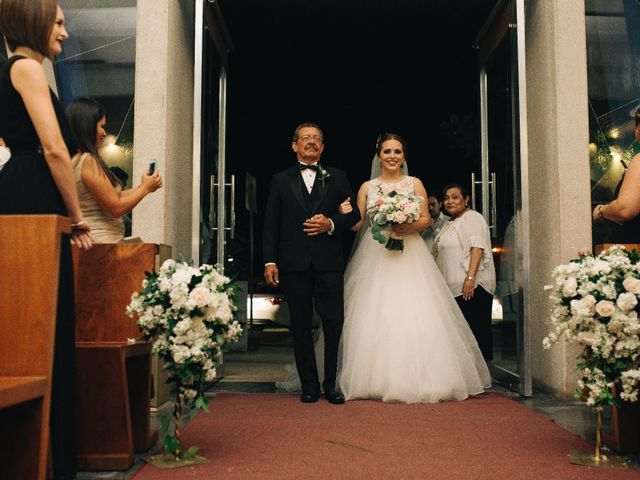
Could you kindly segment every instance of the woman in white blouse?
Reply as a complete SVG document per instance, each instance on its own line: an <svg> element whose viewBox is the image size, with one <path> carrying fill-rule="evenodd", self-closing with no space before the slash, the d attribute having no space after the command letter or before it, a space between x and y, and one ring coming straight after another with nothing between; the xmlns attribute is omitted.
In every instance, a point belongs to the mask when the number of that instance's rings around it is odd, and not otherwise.
<svg viewBox="0 0 640 480"><path fill-rule="evenodd" d="M462 185L452 184L444 188L444 209L451 219L440 232L434 241L433 252L437 264L477 340L485 360L489 361L493 358L492 349L491 316L493 295L496 284L495 268L493 262L489 229L482 215L468 207L469 196Z"/></svg>

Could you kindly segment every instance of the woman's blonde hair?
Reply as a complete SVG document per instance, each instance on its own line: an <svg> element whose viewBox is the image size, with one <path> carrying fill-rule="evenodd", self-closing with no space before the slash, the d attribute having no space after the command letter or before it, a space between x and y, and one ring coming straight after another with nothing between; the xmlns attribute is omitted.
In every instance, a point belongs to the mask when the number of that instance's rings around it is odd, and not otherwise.
<svg viewBox="0 0 640 480"><path fill-rule="evenodd" d="M56 20L57 0L0 0L0 31L4 36L9 47L12 51L19 47L27 47L42 54L46 57L50 57L49 46L49 38Z"/></svg>

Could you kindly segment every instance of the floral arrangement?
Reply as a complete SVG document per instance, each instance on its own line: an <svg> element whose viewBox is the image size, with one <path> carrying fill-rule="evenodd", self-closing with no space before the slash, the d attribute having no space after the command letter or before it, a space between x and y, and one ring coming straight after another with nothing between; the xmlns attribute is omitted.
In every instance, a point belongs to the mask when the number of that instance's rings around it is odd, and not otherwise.
<svg viewBox="0 0 640 480"><path fill-rule="evenodd" d="M143 334L143 338L153 342L152 352L158 354L165 363L165 367L177 388L174 414L176 422L174 436L166 435L164 441L165 452L173 454L178 460L183 453L195 453L195 451L183 452L180 445L180 418L183 404L208 411L208 403L204 393L207 383L214 380L224 344L237 340L242 330L233 313L236 309L233 301L236 288L232 282L211 265L202 265L198 267L183 261L165 260L158 273L147 273L141 291L133 294L126 313L130 316L137 316L137 323ZM168 421L162 425L165 431L168 427Z"/></svg>
<svg viewBox="0 0 640 480"><path fill-rule="evenodd" d="M582 375L579 381L576 396L585 399L587 404L593 408L598 416L598 436L596 444L596 458L599 458L599 438L603 405L617 405L616 392L621 400L632 402L637 401L640 376L640 322L638 316L638 298L640 294L640 257L636 251L628 251L622 246L614 246L595 256L581 251L579 257L567 264L556 267L553 272L554 284L545 287L551 294L552 307L550 316L551 332L543 339L543 346L547 349L560 340L575 342L582 346L578 367Z"/></svg>
<svg viewBox="0 0 640 480"><path fill-rule="evenodd" d="M414 195L399 193L394 190L385 195L380 190L380 195L374 200L369 201L367 205L367 212L371 218L371 231L373 238L390 250L397 250L401 251L405 248L402 238L394 236L391 230L391 224L411 223L421 217L421 206L423 199Z"/></svg>

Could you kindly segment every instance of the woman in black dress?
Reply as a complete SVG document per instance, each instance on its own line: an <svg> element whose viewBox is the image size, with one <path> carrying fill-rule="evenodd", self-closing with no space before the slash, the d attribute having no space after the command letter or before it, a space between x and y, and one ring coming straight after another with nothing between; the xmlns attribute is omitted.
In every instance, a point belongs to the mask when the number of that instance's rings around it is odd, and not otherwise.
<svg viewBox="0 0 640 480"><path fill-rule="evenodd" d="M72 224L72 240L85 250L91 247L90 231L83 221L72 172L67 139L69 138L62 107L49 88L42 62L61 53L62 44L68 37L64 24L64 15L55 0L1 0L0 5L0 29L14 55L1 66L0 74L0 135L11 151L11 157L0 173L0 214L57 214L70 217ZM53 476L56 480L75 478L75 432L74 411L75 339L74 332L73 275L69 242L62 241L51 407L51 440L53 463Z"/></svg>
<svg viewBox="0 0 640 480"><path fill-rule="evenodd" d="M611 203L598 205L594 209L592 214L594 222L605 219L622 224L619 241L622 243L640 243L640 154L636 154L631 161L628 168L616 190L616 198ZM635 111L635 137L636 141L640 142L640 108Z"/></svg>

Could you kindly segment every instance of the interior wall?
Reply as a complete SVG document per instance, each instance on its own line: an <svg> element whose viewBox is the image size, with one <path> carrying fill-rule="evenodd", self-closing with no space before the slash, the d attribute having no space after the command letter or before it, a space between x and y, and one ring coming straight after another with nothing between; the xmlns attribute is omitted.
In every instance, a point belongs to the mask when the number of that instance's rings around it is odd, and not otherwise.
<svg viewBox="0 0 640 480"><path fill-rule="evenodd" d="M133 174L135 185L151 159L156 159L159 171L164 180L164 187L145 198L133 212L133 235L141 237L145 242L162 243L173 246L173 257L190 258L191 246L191 220L192 198L191 192L193 129L193 90L194 4L188 0L137 0L137 17L134 156Z"/></svg>
<svg viewBox="0 0 640 480"><path fill-rule="evenodd" d="M544 285L551 283L551 272L555 266L576 257L578 250L591 247L590 192L589 168L585 13L583 0L569 0L561 2L550 2L546 0L532 0L527 2L526 18L528 130L530 201L531 287L531 306L532 370L534 385L551 391L561 396L570 397L576 389L576 363L577 349L562 343L554 345L551 350L542 350L542 340L548 332L547 318L550 304Z"/></svg>

